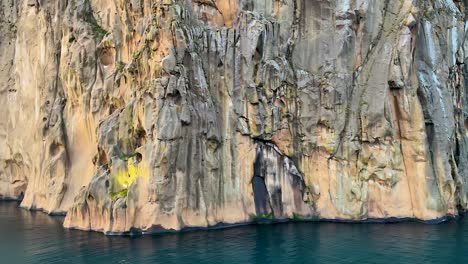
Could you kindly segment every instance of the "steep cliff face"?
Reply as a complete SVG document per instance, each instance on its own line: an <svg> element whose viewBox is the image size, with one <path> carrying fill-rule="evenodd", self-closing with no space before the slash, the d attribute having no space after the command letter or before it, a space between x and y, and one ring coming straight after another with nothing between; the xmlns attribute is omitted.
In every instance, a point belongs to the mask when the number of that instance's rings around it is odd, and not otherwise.
<svg viewBox="0 0 468 264"><path fill-rule="evenodd" d="M65 227L116 233L134 231L148 232L269 220L304 219L327 219L356 220L398 218L439 219L468 208L468 110L466 86L467 30L465 2L452 0L136 0L5 0L0 3L0 110L0 198L22 199L22 207L43 210L52 214L66 214Z"/></svg>

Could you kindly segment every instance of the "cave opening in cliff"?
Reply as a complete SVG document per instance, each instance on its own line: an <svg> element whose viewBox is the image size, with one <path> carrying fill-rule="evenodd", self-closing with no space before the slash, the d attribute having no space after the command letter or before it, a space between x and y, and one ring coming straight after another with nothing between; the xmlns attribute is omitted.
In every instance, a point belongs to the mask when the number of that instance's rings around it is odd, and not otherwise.
<svg viewBox="0 0 468 264"><path fill-rule="evenodd" d="M136 153L135 156L135 164L139 164L142 160L142 154L140 153Z"/></svg>
<svg viewBox="0 0 468 264"><path fill-rule="evenodd" d="M252 180L252 185L254 197L254 199L257 217L258 216L268 213L268 194L266 186L263 178L262 177L254 176Z"/></svg>
<svg viewBox="0 0 468 264"><path fill-rule="evenodd" d="M112 65L114 61L114 53L112 49L110 48L105 48L101 50L99 56L99 60L102 65L107 66Z"/></svg>
<svg viewBox="0 0 468 264"><path fill-rule="evenodd" d="M137 147L139 147L145 144L146 143L146 139L147 135L145 130L143 127L139 126L138 127L135 131L135 142ZM141 155L140 153L136 153L136 155Z"/></svg>
<svg viewBox="0 0 468 264"><path fill-rule="evenodd" d="M274 218L272 209L271 208L270 200L268 190L265 183L265 178L266 172L265 161L263 155L263 150L264 149L260 148L257 153L256 158L254 162L254 174L251 181L254 198L256 213L255 218L260 220L265 219L270 220Z"/></svg>

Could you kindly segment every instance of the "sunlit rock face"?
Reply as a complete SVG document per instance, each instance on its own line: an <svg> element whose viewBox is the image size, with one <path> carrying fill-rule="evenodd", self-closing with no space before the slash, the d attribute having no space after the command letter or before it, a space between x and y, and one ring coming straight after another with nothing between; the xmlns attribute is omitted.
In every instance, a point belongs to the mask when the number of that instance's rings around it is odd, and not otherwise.
<svg viewBox="0 0 468 264"><path fill-rule="evenodd" d="M464 1L443 0L148 0L2 0L0 6L0 197L6 199L23 198L21 206L31 209L41 209L51 214L66 214L65 227L110 233L154 232L262 221L297 219L324 219L357 220L400 218L431 220L457 214L468 207L468 113L466 85L467 29Z"/></svg>

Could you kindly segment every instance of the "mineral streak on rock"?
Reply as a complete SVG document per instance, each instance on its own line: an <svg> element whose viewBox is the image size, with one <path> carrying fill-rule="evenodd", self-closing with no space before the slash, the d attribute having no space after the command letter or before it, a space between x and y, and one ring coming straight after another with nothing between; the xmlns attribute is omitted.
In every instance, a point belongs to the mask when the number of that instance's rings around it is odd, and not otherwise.
<svg viewBox="0 0 468 264"><path fill-rule="evenodd" d="M51 214L66 214L65 227L114 233L160 231L254 222L263 220L316 219L356 220L406 218L433 220L457 214L468 207L468 100L466 88L468 36L466 0L204 0L1 0L0 9L0 199L22 199L22 207L42 210Z"/></svg>

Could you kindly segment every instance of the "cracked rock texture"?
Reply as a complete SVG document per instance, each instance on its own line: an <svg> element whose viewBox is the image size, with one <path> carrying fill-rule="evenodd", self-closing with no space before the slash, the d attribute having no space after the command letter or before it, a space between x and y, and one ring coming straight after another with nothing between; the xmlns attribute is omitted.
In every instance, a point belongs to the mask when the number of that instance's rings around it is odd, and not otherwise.
<svg viewBox="0 0 468 264"><path fill-rule="evenodd" d="M22 199L22 207L42 210L51 214L66 214L65 227L109 233L152 232L262 221L281 221L291 219L324 219L357 220L403 218L435 220L460 213L468 207L468 98L466 89L468 38L468 2L459 0L100 0L2 0L0 4L0 197L4 199Z"/></svg>

